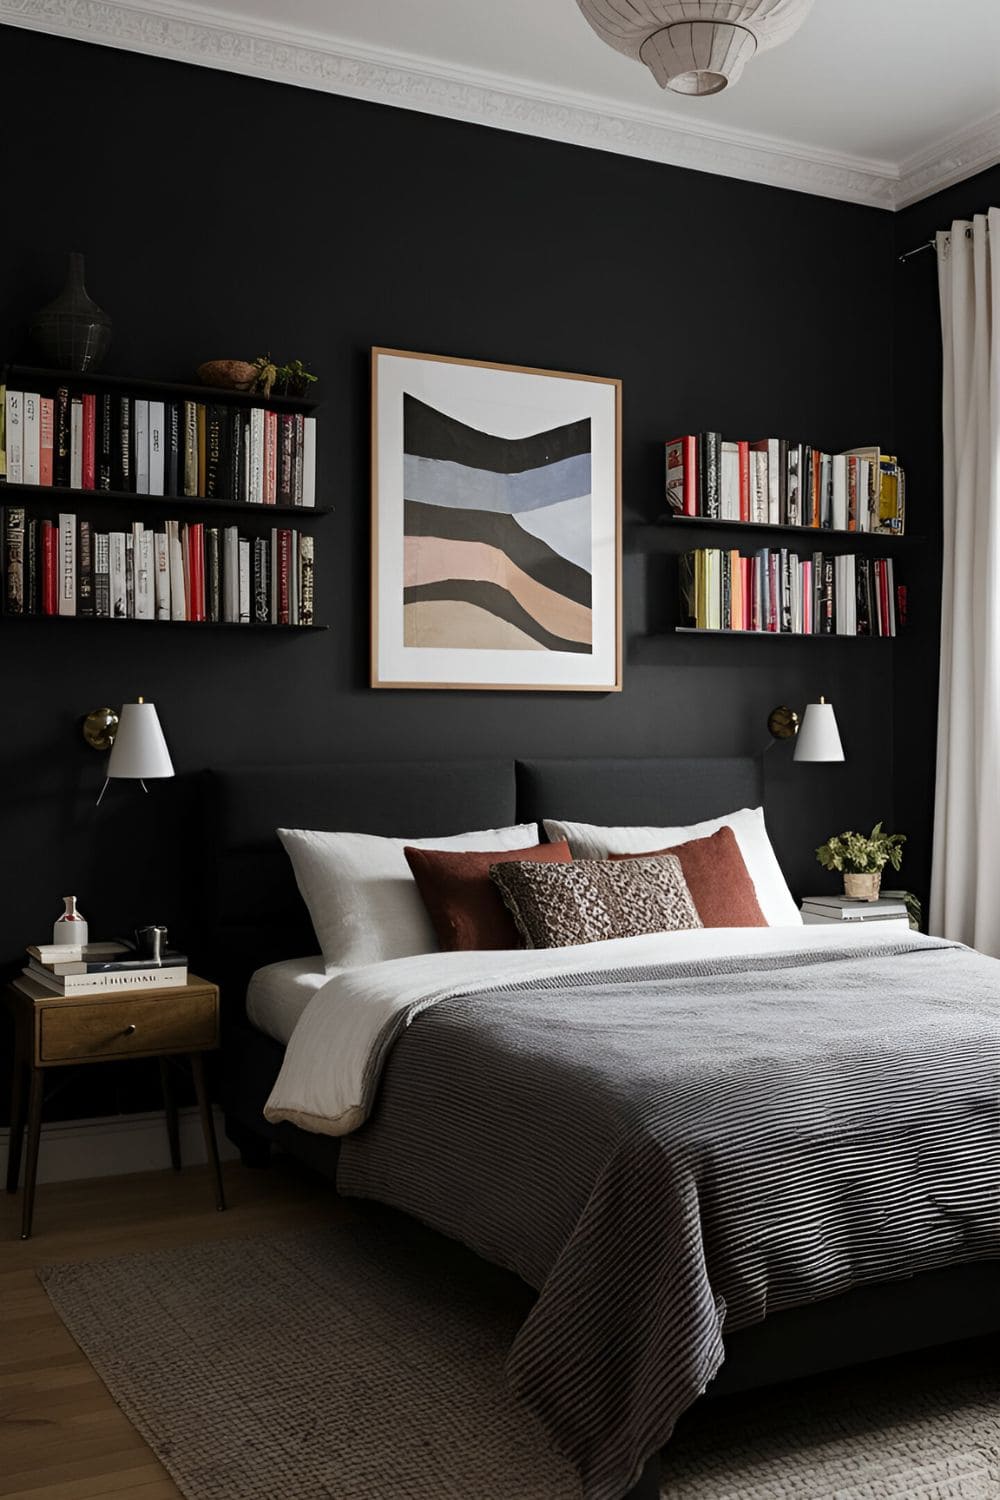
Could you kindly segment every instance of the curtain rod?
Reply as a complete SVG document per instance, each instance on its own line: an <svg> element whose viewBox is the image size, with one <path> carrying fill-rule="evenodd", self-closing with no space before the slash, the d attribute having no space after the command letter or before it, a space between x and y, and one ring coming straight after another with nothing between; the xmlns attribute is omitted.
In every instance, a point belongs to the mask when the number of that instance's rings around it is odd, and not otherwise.
<svg viewBox="0 0 1000 1500"><path fill-rule="evenodd" d="M903 263L922 252L928 249L932 249L936 250L936 240L931 239L902 254L897 257L899 263ZM966 229L966 236L970 233L970 229ZM989 227L987 223L986 229L989 233ZM989 211L984 210L983 214Z"/></svg>

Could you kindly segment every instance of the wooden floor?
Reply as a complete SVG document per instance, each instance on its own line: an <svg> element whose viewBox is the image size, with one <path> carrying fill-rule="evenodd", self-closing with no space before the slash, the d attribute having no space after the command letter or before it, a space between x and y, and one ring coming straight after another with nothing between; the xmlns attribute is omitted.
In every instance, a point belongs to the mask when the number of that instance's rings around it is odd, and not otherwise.
<svg viewBox="0 0 1000 1500"><path fill-rule="evenodd" d="M216 1212L206 1168L40 1186L36 1196L34 1238L22 1243L19 1236L20 1198L0 1193L0 1496L15 1500L179 1500L181 1492L118 1408L60 1321L34 1273L35 1266L166 1247L325 1222L337 1211L333 1190L280 1159L268 1171L249 1171L234 1163L225 1168L227 1212Z"/></svg>

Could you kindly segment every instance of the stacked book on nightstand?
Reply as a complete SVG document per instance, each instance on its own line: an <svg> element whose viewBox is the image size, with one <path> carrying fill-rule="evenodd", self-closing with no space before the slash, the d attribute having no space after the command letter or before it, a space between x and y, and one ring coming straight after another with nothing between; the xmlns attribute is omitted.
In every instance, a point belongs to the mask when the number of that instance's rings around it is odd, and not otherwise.
<svg viewBox="0 0 1000 1500"><path fill-rule="evenodd" d="M187 982L187 959L185 955L167 950L158 962L138 956L134 948L122 941L84 945L55 944L27 947L28 962L22 974L46 992L58 996L86 995L122 991L165 989L184 986Z"/></svg>
<svg viewBox="0 0 1000 1500"><path fill-rule="evenodd" d="M861 900L841 895L805 897L800 905L803 924L835 923L858 925L880 922L893 922L907 924L909 920L906 906L903 900L892 897L882 897L874 901Z"/></svg>

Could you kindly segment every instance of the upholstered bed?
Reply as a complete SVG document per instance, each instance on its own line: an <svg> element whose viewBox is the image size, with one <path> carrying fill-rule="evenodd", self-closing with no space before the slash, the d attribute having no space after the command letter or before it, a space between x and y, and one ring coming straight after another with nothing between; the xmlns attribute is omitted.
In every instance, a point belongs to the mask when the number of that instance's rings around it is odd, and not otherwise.
<svg viewBox="0 0 1000 1500"><path fill-rule="evenodd" d="M208 788L218 833L211 940L228 998L225 1101L229 1133L248 1155L271 1138L333 1175L339 1159L341 1189L399 1206L519 1274L541 1294L510 1355L511 1382L579 1466L588 1500L656 1494L656 1451L685 1407L707 1386L710 1394L1000 1329L1000 991L993 962L937 941L884 932L859 943L809 929L702 930L506 956L427 954L327 976L274 830L278 826L431 837L549 817L636 824L690 823L760 801L760 766L753 760L619 761L249 769L213 775ZM246 1010L241 1008L249 970L257 972Z"/></svg>

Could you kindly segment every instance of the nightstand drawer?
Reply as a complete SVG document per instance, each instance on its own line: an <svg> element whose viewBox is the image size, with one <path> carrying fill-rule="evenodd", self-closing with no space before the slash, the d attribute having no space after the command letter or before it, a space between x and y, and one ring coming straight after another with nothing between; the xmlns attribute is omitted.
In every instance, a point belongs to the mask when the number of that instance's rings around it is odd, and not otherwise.
<svg viewBox="0 0 1000 1500"><path fill-rule="evenodd" d="M188 993L171 989L161 997L142 995L110 1001L83 1000L46 1006L40 1018L39 1057L42 1063L124 1056L141 1053L192 1052L214 1047L217 1043L217 1006L214 992Z"/></svg>

